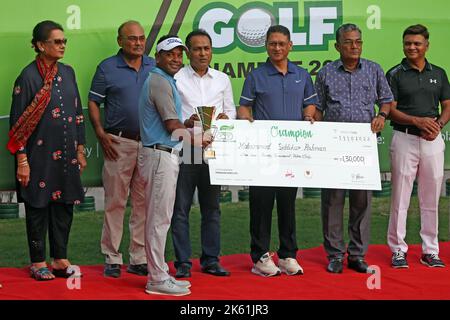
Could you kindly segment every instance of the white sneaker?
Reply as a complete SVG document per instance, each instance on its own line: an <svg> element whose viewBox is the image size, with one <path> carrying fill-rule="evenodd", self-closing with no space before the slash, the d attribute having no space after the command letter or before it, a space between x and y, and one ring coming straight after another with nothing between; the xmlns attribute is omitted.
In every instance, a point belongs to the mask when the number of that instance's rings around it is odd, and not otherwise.
<svg viewBox="0 0 450 320"><path fill-rule="evenodd" d="M255 263L251 271L253 273L266 277L280 275L281 273L280 269L276 266L272 259L273 253L268 252L262 256L261 257L257 263Z"/></svg>
<svg viewBox="0 0 450 320"><path fill-rule="evenodd" d="M176 285L180 287L186 288L190 288L191 287L191 283L189 281L181 280L177 280L173 277L170 277L170 280Z"/></svg>
<svg viewBox="0 0 450 320"><path fill-rule="evenodd" d="M148 283L146 286L145 292L149 294L169 295L174 296L180 296L189 295L191 292L188 288L176 285L172 280L171 278L168 279L162 282L154 283Z"/></svg>
<svg viewBox="0 0 450 320"><path fill-rule="evenodd" d="M279 264L278 264L280 271L288 275L303 275L303 271L302 267L298 264L297 260L293 258L287 258L283 259L279 259Z"/></svg>

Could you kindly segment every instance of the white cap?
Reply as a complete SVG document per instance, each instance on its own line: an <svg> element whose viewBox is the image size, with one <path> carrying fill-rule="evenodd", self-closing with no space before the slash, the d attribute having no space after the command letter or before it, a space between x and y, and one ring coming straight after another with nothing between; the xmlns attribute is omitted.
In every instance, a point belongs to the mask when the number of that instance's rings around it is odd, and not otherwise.
<svg viewBox="0 0 450 320"><path fill-rule="evenodd" d="M166 39L159 43L156 48L156 52L159 53L161 50L168 51L172 50L173 48L181 46L185 51L187 51L187 47L185 46L180 38L176 37L172 37L167 39Z"/></svg>

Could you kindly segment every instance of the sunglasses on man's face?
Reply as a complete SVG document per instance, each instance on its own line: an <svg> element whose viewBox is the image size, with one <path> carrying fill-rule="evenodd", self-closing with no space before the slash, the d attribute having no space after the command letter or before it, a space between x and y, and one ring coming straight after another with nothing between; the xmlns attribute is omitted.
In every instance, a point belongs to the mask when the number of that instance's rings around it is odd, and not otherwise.
<svg viewBox="0 0 450 320"><path fill-rule="evenodd" d="M50 39L45 41L45 42L60 46L61 45L66 45L67 43L67 39L63 38L65 39Z"/></svg>

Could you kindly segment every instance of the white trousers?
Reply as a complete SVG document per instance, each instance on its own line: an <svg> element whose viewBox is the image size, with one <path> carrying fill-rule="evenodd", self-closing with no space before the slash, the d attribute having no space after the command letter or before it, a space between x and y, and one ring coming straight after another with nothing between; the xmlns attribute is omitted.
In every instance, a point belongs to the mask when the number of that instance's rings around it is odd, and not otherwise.
<svg viewBox="0 0 450 320"><path fill-rule="evenodd" d="M148 271L148 279L149 283L158 283L166 280L170 278L165 260L165 250L167 235L170 226L173 213L179 167L179 156L165 151L151 149L144 146L140 151L138 159L138 164L139 174L143 181L145 193L145 210L146 214L145 235L145 247L147 259Z"/></svg>
<svg viewBox="0 0 450 320"><path fill-rule="evenodd" d="M408 252L408 247L405 241L407 213L414 181L417 176L421 226L420 234L422 241L422 254L439 254L438 233L438 206L444 170L444 155L445 145L441 135L432 141L427 141L417 136L394 130L393 136L390 148L391 162L391 180L392 186L391 207L387 241L392 252L399 251Z"/></svg>

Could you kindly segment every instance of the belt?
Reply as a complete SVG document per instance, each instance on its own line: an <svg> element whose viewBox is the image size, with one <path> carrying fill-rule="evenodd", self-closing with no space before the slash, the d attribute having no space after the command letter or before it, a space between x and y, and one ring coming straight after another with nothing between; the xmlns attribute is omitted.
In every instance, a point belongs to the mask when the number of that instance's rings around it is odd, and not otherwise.
<svg viewBox="0 0 450 320"><path fill-rule="evenodd" d="M145 147L153 149L155 149L167 152L173 154L179 155L179 151L177 149L165 146L158 144L154 144L156 145L146 146Z"/></svg>
<svg viewBox="0 0 450 320"><path fill-rule="evenodd" d="M110 129L108 129L104 130L108 133L124 138L133 140L138 141L140 141L140 135L138 132L136 135L136 133L124 130Z"/></svg>
<svg viewBox="0 0 450 320"><path fill-rule="evenodd" d="M420 129L419 129L416 127L400 127L394 126L393 129L397 131L404 132L404 133L413 135L418 136L420 137L421 135Z"/></svg>

